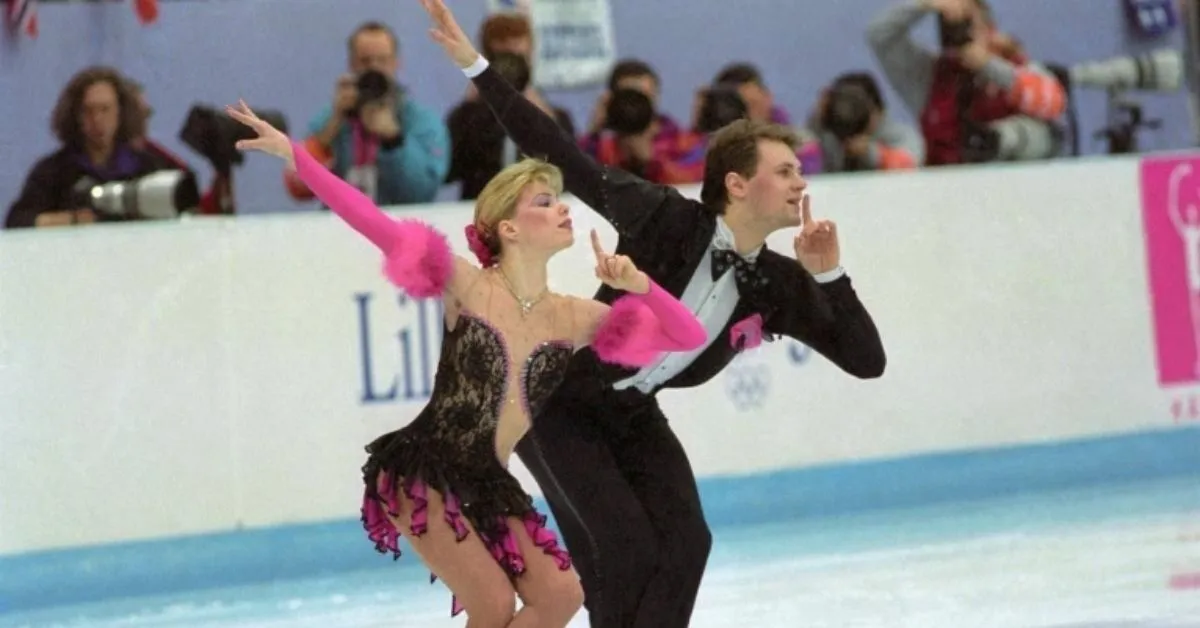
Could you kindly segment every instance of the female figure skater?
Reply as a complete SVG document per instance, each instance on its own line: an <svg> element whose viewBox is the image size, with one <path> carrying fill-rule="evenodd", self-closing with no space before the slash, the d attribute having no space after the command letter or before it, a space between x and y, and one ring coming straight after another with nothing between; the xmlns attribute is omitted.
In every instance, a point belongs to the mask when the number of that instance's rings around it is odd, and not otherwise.
<svg viewBox="0 0 1200 628"><path fill-rule="evenodd" d="M452 253L443 235L417 220L393 221L357 190L336 177L281 132L260 119L243 103L227 112L257 132L258 138L239 142L239 150L258 150L281 157L331 210L378 247L385 254L384 273L389 280L415 298L442 297L445 311L444 339L430 402L409 426L382 436L368 446L362 521L377 550L399 557L398 538L402 534L437 577L453 591L452 616L466 609L469 628L495 627L566 626L582 605L582 591L570 560L518 481L506 469L511 452L562 377L571 354L588 344L606 362L642 366L664 351L689 351L703 344L706 332L690 311L641 273L627 257L606 254L592 231L597 276L609 286L629 293L612 305L548 292L546 279L548 258L574 243L567 205L557 199L563 185L557 167L529 159L500 171L477 196L474 223L466 228L470 247L484 265L482 270ZM515 593L524 605L515 613Z"/></svg>

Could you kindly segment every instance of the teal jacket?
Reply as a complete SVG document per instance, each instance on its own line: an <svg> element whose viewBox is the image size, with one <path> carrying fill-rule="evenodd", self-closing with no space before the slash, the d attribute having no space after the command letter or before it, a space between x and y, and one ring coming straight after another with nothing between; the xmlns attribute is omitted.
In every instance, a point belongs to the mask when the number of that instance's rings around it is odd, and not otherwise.
<svg viewBox="0 0 1200 628"><path fill-rule="evenodd" d="M376 159L378 175L376 204L383 205L428 203L434 200L447 175L450 158L448 130L442 119L431 110L406 98L397 109L397 117L404 131L405 139L400 147L389 150L379 150ZM333 155L332 172L343 178L353 165L352 127L345 123L330 148ZM317 133L326 125L332 113L332 108L327 106L310 121L309 136Z"/></svg>

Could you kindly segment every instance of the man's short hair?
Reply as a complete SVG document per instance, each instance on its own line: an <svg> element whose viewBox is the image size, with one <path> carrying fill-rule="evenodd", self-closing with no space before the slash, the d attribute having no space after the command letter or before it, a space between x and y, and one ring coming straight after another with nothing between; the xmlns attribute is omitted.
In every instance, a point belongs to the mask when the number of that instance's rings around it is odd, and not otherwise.
<svg viewBox="0 0 1200 628"><path fill-rule="evenodd" d="M617 87L621 80L628 78L634 78L648 76L652 78L656 84L661 84L658 75L648 63L637 59L624 59L615 64L610 73L608 84L608 91L616 91Z"/></svg>
<svg viewBox="0 0 1200 628"><path fill-rule="evenodd" d="M774 123L741 119L723 127L711 136L707 149L701 195L701 202L722 214L730 199L725 184L725 176L732 171L746 178L752 177L757 170L759 159L758 145L762 141L781 142L794 151L799 144L799 137L791 127Z"/></svg>
<svg viewBox="0 0 1200 628"><path fill-rule="evenodd" d="M837 76L833 83L834 87L841 85L853 85L859 87L866 93L877 108L881 110L885 109L885 105L879 84L871 74L867 72L850 72Z"/></svg>
<svg viewBox="0 0 1200 628"><path fill-rule="evenodd" d="M716 76L713 82L715 84L723 84L737 86L748 84L752 84L765 87L765 82L762 77L761 72L753 65L749 63L734 63L723 68Z"/></svg>
<svg viewBox="0 0 1200 628"><path fill-rule="evenodd" d="M349 58L353 58L355 54L355 46L357 39L360 34L372 32L381 32L387 35L391 42L394 52L398 55L400 51L400 47L398 38L394 31L387 25L379 21L372 20L360 24L350 35L347 40L347 50Z"/></svg>

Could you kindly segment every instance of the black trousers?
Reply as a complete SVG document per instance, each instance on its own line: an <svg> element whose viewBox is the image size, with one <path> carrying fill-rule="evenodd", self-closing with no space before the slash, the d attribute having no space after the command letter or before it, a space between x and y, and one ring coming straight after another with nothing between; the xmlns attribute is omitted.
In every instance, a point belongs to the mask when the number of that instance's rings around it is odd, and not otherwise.
<svg viewBox="0 0 1200 628"><path fill-rule="evenodd" d="M610 392L585 402L564 402L561 391L534 421L534 426L517 447L517 454L541 487L581 578L592 628L683 628L688 626L713 541L703 515L694 473L683 449L654 399L637 392Z"/></svg>

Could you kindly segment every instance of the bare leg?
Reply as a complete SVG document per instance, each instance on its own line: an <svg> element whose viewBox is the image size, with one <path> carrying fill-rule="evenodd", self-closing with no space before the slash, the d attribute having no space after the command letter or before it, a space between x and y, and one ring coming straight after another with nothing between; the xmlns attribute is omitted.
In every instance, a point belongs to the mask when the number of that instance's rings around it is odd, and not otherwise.
<svg viewBox="0 0 1200 628"><path fill-rule="evenodd" d="M469 535L459 542L456 532L444 519L445 508L442 495L430 488L427 492L427 530L418 537L411 532L411 518L414 506L401 488L396 488L401 505L399 516L389 518L432 572L447 585L465 609L468 617L467 628L506 628L514 618L516 602L515 592L505 572L493 558L469 522L462 520L469 530Z"/></svg>
<svg viewBox="0 0 1200 628"><path fill-rule="evenodd" d="M545 553L530 537L522 521L510 518L509 525L515 536L526 565L526 572L517 579L517 592L524 604L508 628L562 628L567 626L583 605L583 590L577 573L572 568L562 569L555 558Z"/></svg>

